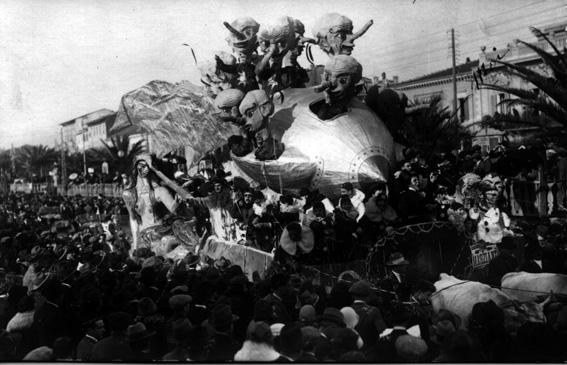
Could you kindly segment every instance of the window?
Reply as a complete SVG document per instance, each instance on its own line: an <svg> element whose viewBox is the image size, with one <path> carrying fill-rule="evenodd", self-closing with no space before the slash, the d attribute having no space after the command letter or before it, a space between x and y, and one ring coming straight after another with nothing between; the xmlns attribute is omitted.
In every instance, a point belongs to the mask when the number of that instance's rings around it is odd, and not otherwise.
<svg viewBox="0 0 567 365"><path fill-rule="evenodd" d="M459 104L460 121L463 122L469 120L469 105L468 98L458 98Z"/></svg>
<svg viewBox="0 0 567 365"><path fill-rule="evenodd" d="M497 108L497 95L490 95L490 100L489 105L490 107L489 114L493 114L498 111Z"/></svg>
<svg viewBox="0 0 567 365"><path fill-rule="evenodd" d="M497 108L499 113L504 114L510 113L510 108L508 104L499 104ZM498 103L500 103L504 100L508 99L509 97L504 93L499 93L498 96Z"/></svg>

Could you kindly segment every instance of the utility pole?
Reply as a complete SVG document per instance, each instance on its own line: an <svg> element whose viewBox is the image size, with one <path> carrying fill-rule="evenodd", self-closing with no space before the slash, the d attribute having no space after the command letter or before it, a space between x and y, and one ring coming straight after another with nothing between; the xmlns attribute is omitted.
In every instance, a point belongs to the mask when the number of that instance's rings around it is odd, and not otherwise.
<svg viewBox="0 0 567 365"><path fill-rule="evenodd" d="M455 39L454 28L451 28L451 38L452 60L452 73L453 95L453 112L456 116L457 108L457 94L456 73L456 60Z"/></svg>
<svg viewBox="0 0 567 365"><path fill-rule="evenodd" d="M66 145L63 138L63 128L62 126L60 131L61 139L61 179L62 191L62 195L66 196L67 188L67 179L66 158Z"/></svg>

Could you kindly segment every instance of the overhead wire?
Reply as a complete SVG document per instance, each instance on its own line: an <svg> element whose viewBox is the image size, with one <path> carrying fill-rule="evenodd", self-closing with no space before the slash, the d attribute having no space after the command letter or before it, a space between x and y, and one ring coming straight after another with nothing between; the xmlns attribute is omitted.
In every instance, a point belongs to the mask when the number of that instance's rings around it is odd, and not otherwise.
<svg viewBox="0 0 567 365"><path fill-rule="evenodd" d="M438 34L446 34L448 30L444 30L435 32L422 35L418 37L390 44L381 50L387 50L391 48L395 48L397 45L414 42L423 42L424 38L435 36ZM507 11L492 15L482 19L491 19L505 14L509 14L515 11L520 10L533 5L541 4L541 1L535 2L525 6L517 8ZM459 24L453 27L457 30L463 31L464 27L477 25L480 20L477 20L462 24ZM552 10L556 10L557 6L555 3L552 7L543 10L537 13L531 13L530 16L538 15ZM507 25L507 21L504 19L501 23L493 26L498 26L501 24ZM513 17L508 20L511 20L515 17Z"/></svg>

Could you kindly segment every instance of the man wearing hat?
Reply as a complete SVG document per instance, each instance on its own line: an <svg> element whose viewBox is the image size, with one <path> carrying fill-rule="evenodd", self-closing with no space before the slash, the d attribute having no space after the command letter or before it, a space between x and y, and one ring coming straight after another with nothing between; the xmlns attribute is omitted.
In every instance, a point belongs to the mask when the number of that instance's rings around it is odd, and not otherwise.
<svg viewBox="0 0 567 365"><path fill-rule="evenodd" d="M509 272L516 272L519 265L519 261L515 255L517 248L515 238L511 236L504 236L498 246L499 254L490 261L487 266L487 284L496 286L500 286L502 277Z"/></svg>
<svg viewBox="0 0 567 365"><path fill-rule="evenodd" d="M364 343L366 348L370 345L374 343L378 335L384 331L387 327L382 315L380 309L367 303L368 298L374 293L369 283L363 280L360 280L353 284L349 290L349 292L355 301L351 306L359 317L358 323L355 327L355 329L360 335Z"/></svg>
<svg viewBox="0 0 567 365"><path fill-rule="evenodd" d="M154 360L154 357L150 349L150 338L155 335L155 331L149 331L146 327L142 322L136 322L128 327L127 331L127 335L130 346L133 352L133 360L138 361L145 362Z"/></svg>
<svg viewBox="0 0 567 365"><path fill-rule="evenodd" d="M103 337L105 329L104 323L102 319L98 318L91 320L86 323L87 331L85 335L81 340L77 346L76 353L76 359L83 361L90 361L95 344Z"/></svg>
<svg viewBox="0 0 567 365"><path fill-rule="evenodd" d="M272 293L263 298L273 309L275 316L274 320L277 322L286 323L290 322L292 319L291 312L293 309L286 305L287 301L292 294L292 289L289 275L281 273L275 273L270 280L272 287ZM286 303L283 303L285 299Z"/></svg>
<svg viewBox="0 0 567 365"><path fill-rule="evenodd" d="M338 309L333 307L329 307L324 310L324 314L319 317L319 327L321 332L328 338L332 338L337 333L339 329L346 328L346 324L342 312Z"/></svg>
<svg viewBox="0 0 567 365"><path fill-rule="evenodd" d="M233 321L238 318L232 315L232 311L230 306L225 304L221 304L213 307L211 314L209 324L212 328L214 332L208 343L209 352L207 357L207 361L228 361L233 360L235 355L241 347L240 343L233 338Z"/></svg>
<svg viewBox="0 0 567 365"><path fill-rule="evenodd" d="M90 361L132 361L136 360L127 335L127 331L132 319L128 313L124 312L112 312L107 318L105 322L111 332L110 336L106 337L94 345Z"/></svg>
<svg viewBox="0 0 567 365"><path fill-rule="evenodd" d="M56 301L60 293L60 283L48 275L46 279L39 278L32 288L37 310L35 311L33 328L38 335L39 345L44 346L51 346L56 338L64 334L67 326L67 322L64 318L64 314Z"/></svg>
<svg viewBox="0 0 567 365"><path fill-rule="evenodd" d="M406 275L409 262L404 257L402 253L398 252L394 252L389 256L389 260L386 262L387 270L386 279L382 281L380 285L383 289L397 293L397 296L400 301L409 301L411 294L411 287L408 282L408 279Z"/></svg>

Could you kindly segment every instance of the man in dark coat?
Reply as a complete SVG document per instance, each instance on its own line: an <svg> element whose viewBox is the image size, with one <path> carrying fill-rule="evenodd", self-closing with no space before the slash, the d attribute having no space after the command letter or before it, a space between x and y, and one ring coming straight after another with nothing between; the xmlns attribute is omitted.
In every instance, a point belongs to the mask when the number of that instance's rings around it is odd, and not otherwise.
<svg viewBox="0 0 567 365"><path fill-rule="evenodd" d="M212 310L211 317L209 323L210 326L214 332L208 343L208 352L207 361L212 362L223 361L232 361L235 355L241 347L241 343L235 340L233 336L233 325L234 317L230 306L225 304L215 306Z"/></svg>
<svg viewBox="0 0 567 365"><path fill-rule="evenodd" d="M408 280L407 273L407 268L409 263L400 252L394 252L389 256L389 260L386 262L387 270L387 276L380 284L381 288L388 291L395 292L398 299L402 301L408 301L411 294L411 284Z"/></svg>
<svg viewBox="0 0 567 365"><path fill-rule="evenodd" d="M37 334L39 346L46 346L51 347L55 339L65 334L66 324L64 314L57 303L55 301L59 295L60 283L52 279L47 279L38 289L34 291L34 298L38 309L35 311L33 325Z"/></svg>
<svg viewBox="0 0 567 365"><path fill-rule="evenodd" d="M395 346L396 340L401 336L408 335L407 328L408 322L410 318L410 314L406 308L401 304L398 304L393 306L391 313L393 330L388 335L373 342L371 347L367 353L367 359L372 362L385 362L389 363L394 362L401 362L401 360L398 356Z"/></svg>
<svg viewBox="0 0 567 365"><path fill-rule="evenodd" d="M286 299L291 295L291 284L289 275L277 273L271 277L272 292L263 299L270 304L275 314L275 321L281 323L287 323L293 320L291 311L294 308L289 308L284 301Z"/></svg>
<svg viewBox="0 0 567 365"><path fill-rule="evenodd" d="M407 190L401 193L398 203L398 210L402 219L406 224L410 224L422 222L426 214L425 197L425 193L420 190L419 176L415 174L412 174Z"/></svg>
<svg viewBox="0 0 567 365"><path fill-rule="evenodd" d="M353 284L349 290L349 293L353 296L354 302L351 306L358 315L359 317L359 321L355 329L360 335L364 342L364 348L368 348L386 328L386 324L379 309L366 303L366 302L372 293L371 285L367 282L362 280Z"/></svg>
<svg viewBox="0 0 567 365"><path fill-rule="evenodd" d="M77 346L76 353L76 359L84 361L90 361L95 344L103 337L105 329L103 319L95 319L87 323L87 332L81 340Z"/></svg>
<svg viewBox="0 0 567 365"><path fill-rule="evenodd" d="M128 313L122 312L114 312L108 316L106 324L111 329L111 335L101 340L93 346L92 355L90 361L135 361L134 354L130 346L126 332L127 329L131 322L132 318Z"/></svg>
<svg viewBox="0 0 567 365"><path fill-rule="evenodd" d="M509 272L515 272L519 265L518 261L514 254L514 253L517 248L513 237L507 236L502 239L498 246L500 253L490 261L487 267L488 271L487 278L487 284L499 287L500 286L502 277Z"/></svg>

